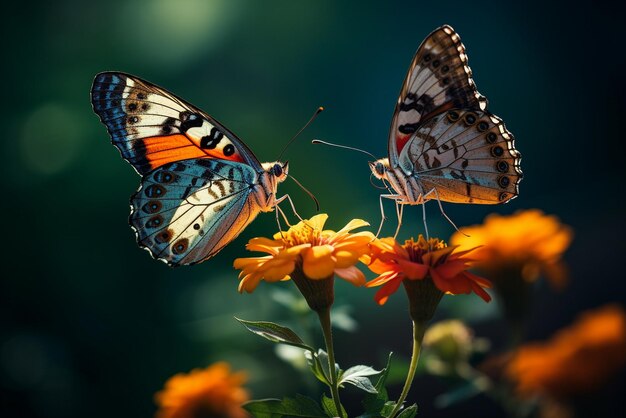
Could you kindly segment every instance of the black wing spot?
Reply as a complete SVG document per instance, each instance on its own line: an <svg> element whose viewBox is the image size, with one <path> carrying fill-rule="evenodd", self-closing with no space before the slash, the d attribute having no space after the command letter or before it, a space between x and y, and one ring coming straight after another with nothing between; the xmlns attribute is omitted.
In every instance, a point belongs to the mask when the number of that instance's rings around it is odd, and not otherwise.
<svg viewBox="0 0 626 418"><path fill-rule="evenodd" d="M234 154L235 152L235 148L233 144L229 144L224 147L223 152L225 156L230 156Z"/></svg>
<svg viewBox="0 0 626 418"><path fill-rule="evenodd" d="M190 241L186 238L182 238L175 242L172 246L172 252L177 255L179 255L185 252L188 247Z"/></svg>
<svg viewBox="0 0 626 418"><path fill-rule="evenodd" d="M505 188L510 184L510 179L506 176L500 176L498 180L498 185L499 183L500 187Z"/></svg>
<svg viewBox="0 0 626 418"><path fill-rule="evenodd" d="M501 157L504 153L504 151L502 147L500 146L495 146L491 148L491 152L492 156L497 157Z"/></svg>
<svg viewBox="0 0 626 418"><path fill-rule="evenodd" d="M201 138L200 144L201 148L206 149L215 149L220 142L224 135L224 134L217 129L218 128L213 127L208 135Z"/></svg>
<svg viewBox="0 0 626 418"><path fill-rule="evenodd" d="M464 116L464 120L467 125L473 125L476 121L476 115L475 115L472 113L468 113Z"/></svg>
<svg viewBox="0 0 626 418"><path fill-rule="evenodd" d="M142 210L147 213L154 213L159 212L162 207L162 205L160 201L154 200L150 201L143 205Z"/></svg>
<svg viewBox="0 0 626 418"><path fill-rule="evenodd" d="M508 193L502 192L499 196L499 200L502 201L508 200L507 199L509 195L508 194Z"/></svg>
<svg viewBox="0 0 626 418"><path fill-rule="evenodd" d="M509 164L505 161L498 161L496 165L496 169L500 172L504 173L508 172L509 166Z"/></svg>
<svg viewBox="0 0 626 418"><path fill-rule="evenodd" d="M483 132L487 130L489 126L489 124L485 121L481 121L477 126L478 131Z"/></svg>
<svg viewBox="0 0 626 418"><path fill-rule="evenodd" d="M487 142L492 144L496 142L497 138L497 135L493 132L489 132L486 136L486 138Z"/></svg>
<svg viewBox="0 0 626 418"><path fill-rule="evenodd" d="M410 134L415 133L419 125L419 123L411 123L413 124L408 124L400 125L398 128L399 131L404 134Z"/></svg>
<svg viewBox="0 0 626 418"><path fill-rule="evenodd" d="M156 197L160 197L166 193L166 189L162 186L161 185L153 184L146 188L145 193L146 196L150 198Z"/></svg>
<svg viewBox="0 0 626 418"><path fill-rule="evenodd" d="M449 121L454 122L458 121L458 120L460 116L458 112L456 111L449 111L447 115L447 119L448 117Z"/></svg>
<svg viewBox="0 0 626 418"><path fill-rule="evenodd" d="M174 181L175 177L171 172L167 171L158 171L154 173L153 177L156 182L168 184Z"/></svg>
<svg viewBox="0 0 626 418"><path fill-rule="evenodd" d="M179 118L181 121L180 129L185 132L192 128L196 127L200 127L204 124L201 115L187 111L180 112Z"/></svg>
<svg viewBox="0 0 626 418"><path fill-rule="evenodd" d="M157 215L152 217L145 223L146 228L155 228L162 225L163 221L163 217L161 215Z"/></svg>
<svg viewBox="0 0 626 418"><path fill-rule="evenodd" d="M173 233L171 229L168 229L156 235L154 239L156 243L163 244L168 242L172 239Z"/></svg>

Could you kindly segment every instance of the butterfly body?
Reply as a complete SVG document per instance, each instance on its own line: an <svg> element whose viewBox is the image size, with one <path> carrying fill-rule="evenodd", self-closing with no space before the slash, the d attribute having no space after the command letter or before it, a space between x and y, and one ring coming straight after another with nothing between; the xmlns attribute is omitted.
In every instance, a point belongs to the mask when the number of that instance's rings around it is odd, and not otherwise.
<svg viewBox="0 0 626 418"><path fill-rule="evenodd" d="M515 148L513 135L506 129L502 120L488 111L486 98L477 91L467 60L465 49L458 36L451 27L446 25L432 32L418 49L412 62L400 93L392 121L388 145L389 157L370 163L371 172L378 178L388 183L395 193L384 195L400 204L420 204L433 199L456 203L494 204L507 202L518 195L518 185L522 177L520 166L521 155Z"/></svg>
<svg viewBox="0 0 626 418"><path fill-rule="evenodd" d="M131 212L129 223L135 232L139 246L148 250L152 256L173 266L198 263L214 255L235 238L261 212L272 211L281 200L276 197L278 184L288 176L288 164L279 162L260 163L244 143L212 117L168 92L148 82L124 73L106 72L97 75L92 86L92 102L94 110L108 129L113 144L142 177L141 186L131 198Z"/></svg>

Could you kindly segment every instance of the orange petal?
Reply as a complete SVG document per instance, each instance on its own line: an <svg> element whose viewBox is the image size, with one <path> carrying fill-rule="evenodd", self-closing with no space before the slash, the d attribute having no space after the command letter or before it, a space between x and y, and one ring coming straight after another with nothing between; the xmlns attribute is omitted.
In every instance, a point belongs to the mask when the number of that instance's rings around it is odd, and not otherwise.
<svg viewBox="0 0 626 418"><path fill-rule="evenodd" d="M396 271L388 271L386 272L381 274L381 275L366 283L365 287L374 287L382 285L392 280L401 275L401 273Z"/></svg>
<svg viewBox="0 0 626 418"><path fill-rule="evenodd" d="M250 239L250 240L246 246L246 250L253 251L266 252L272 254L276 254L283 245L281 242L263 237L258 237Z"/></svg>
<svg viewBox="0 0 626 418"><path fill-rule="evenodd" d="M313 279L325 279L332 275L335 267L335 262L332 256L333 251L333 247L329 245L323 245L321 246L315 246L308 249L303 252L303 271L306 277Z"/></svg>
<svg viewBox="0 0 626 418"><path fill-rule="evenodd" d="M351 266L347 268L335 268L334 272L338 276L343 279L353 284L354 285L359 287L365 284L365 277L363 273L359 269L354 266Z"/></svg>
<svg viewBox="0 0 626 418"><path fill-rule="evenodd" d="M430 272L431 277L436 287L440 290L444 292L448 292L452 294L468 294L471 290L471 286L468 280L460 276L460 275L450 279L447 279L439 274L434 268Z"/></svg>
<svg viewBox="0 0 626 418"><path fill-rule="evenodd" d="M402 271L406 276L408 278L413 280L418 279L423 279L429 271L429 266L422 264L401 259L398 259L397 262L400 267Z"/></svg>
<svg viewBox="0 0 626 418"><path fill-rule="evenodd" d="M391 294L395 293L399 287L402 282L402 278L397 278L397 279L389 282L378 290L374 298L379 305L385 304Z"/></svg>

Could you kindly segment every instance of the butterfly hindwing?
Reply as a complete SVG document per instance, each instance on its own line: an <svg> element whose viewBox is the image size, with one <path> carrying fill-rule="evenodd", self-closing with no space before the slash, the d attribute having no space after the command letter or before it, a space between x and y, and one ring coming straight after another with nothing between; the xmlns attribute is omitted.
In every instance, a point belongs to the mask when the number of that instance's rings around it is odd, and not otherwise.
<svg viewBox="0 0 626 418"><path fill-rule="evenodd" d="M123 157L132 164L140 174L144 174L161 166L176 161L195 158L216 158L249 164L259 170L260 165L250 150L231 132L209 115L156 85L127 74L115 72L105 72L97 75L93 83L91 95L93 108L109 131L113 144L119 149Z"/></svg>
<svg viewBox="0 0 626 418"><path fill-rule="evenodd" d="M401 152L398 162L403 171L413 173L422 185L424 194L436 188L439 200L460 203L472 203L493 204L505 202L518 195L518 185L522 177L520 166L521 156L515 148L513 135L507 130L502 120L486 111L457 109L453 109L425 121L417 130ZM431 199L436 197L430 194Z"/></svg>
<svg viewBox="0 0 626 418"><path fill-rule="evenodd" d="M464 47L458 34L448 25L444 25L433 32L425 39L418 49L410 66L399 96L392 121L389 142L389 154L392 159L399 154L404 146L423 121L450 108L460 108L480 110L485 110L487 106L487 100L477 91Z"/></svg>
<svg viewBox="0 0 626 418"><path fill-rule="evenodd" d="M256 216L261 208L255 203L252 195L253 185L258 182L257 174L249 165L231 161L206 158L187 160L166 164L146 174L143 178L140 188L131 198L132 209L129 221L136 233L138 244L149 251L154 258L160 259L173 266L200 262L212 256L237 236Z"/></svg>

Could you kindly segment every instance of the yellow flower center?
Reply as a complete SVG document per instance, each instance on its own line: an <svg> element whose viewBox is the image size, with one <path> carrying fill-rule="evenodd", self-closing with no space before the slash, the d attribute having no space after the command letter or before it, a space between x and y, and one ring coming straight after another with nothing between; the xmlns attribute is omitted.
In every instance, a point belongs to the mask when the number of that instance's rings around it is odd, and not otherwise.
<svg viewBox="0 0 626 418"><path fill-rule="evenodd" d="M309 243L313 245L318 245L321 240L321 231L305 223L301 222L297 225L292 227L286 232L282 232L282 236L279 237L284 243L286 248Z"/></svg>
<svg viewBox="0 0 626 418"><path fill-rule="evenodd" d="M423 262L423 257L425 254L433 251L442 249L447 247L447 245L444 241L437 238L431 238L427 240L420 234L416 242L413 238L406 240L403 246L407 251L410 260L422 264Z"/></svg>

